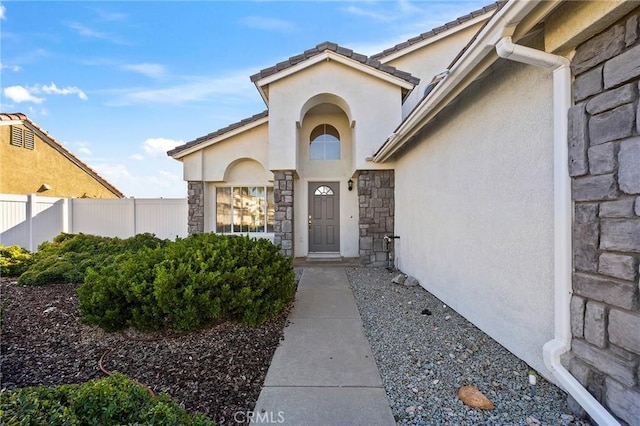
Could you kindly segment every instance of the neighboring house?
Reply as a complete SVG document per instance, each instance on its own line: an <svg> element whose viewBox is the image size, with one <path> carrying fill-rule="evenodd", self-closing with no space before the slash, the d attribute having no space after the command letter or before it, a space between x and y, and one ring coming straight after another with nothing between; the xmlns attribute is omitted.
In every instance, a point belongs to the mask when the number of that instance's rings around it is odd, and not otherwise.
<svg viewBox="0 0 640 426"><path fill-rule="evenodd" d="M168 154L184 163L184 178L189 184L190 232L239 233L272 238L290 257L358 256L362 265L387 266L385 236L395 235L395 265L545 376L567 389L573 409L584 408L598 424L616 424L616 419L634 425L640 424L640 309L638 271L640 252L640 110L638 98L640 74L639 2L626 1L512 1L491 5L369 58L332 43L324 43L251 76L269 110L171 150Z"/></svg>
<svg viewBox="0 0 640 426"><path fill-rule="evenodd" d="M25 195L32 194L55 197L123 198L124 194L99 175L25 115L20 113L0 113L0 193Z"/></svg>

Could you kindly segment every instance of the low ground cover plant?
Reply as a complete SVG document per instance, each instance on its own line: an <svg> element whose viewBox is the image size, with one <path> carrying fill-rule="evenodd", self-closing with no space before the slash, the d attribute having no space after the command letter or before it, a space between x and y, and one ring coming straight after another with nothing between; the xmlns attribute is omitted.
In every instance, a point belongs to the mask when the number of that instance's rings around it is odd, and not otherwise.
<svg viewBox="0 0 640 426"><path fill-rule="evenodd" d="M4 425L105 425L124 424L213 426L214 422L201 414L190 415L175 401L165 394L153 396L142 386L129 380L126 376L117 373L111 376L90 381L80 385L74 384L51 387L45 386L31 387L14 390L2 390L0 397L0 418Z"/></svg>
<svg viewBox="0 0 640 426"><path fill-rule="evenodd" d="M106 266L89 269L84 283L78 290L80 312L85 323L99 326L108 331L115 331L131 327L140 331L172 330L179 333L200 329L218 321L229 320L254 325L276 316L285 310L295 293L295 277L291 259L279 253L279 249L266 239L252 239L246 236L226 236L209 233L195 235L153 248L144 247L137 251L122 253Z"/></svg>
<svg viewBox="0 0 640 426"><path fill-rule="evenodd" d="M17 245L9 246L0 245L0 276L9 276L13 277L21 275L29 266L33 255L27 250Z"/></svg>
<svg viewBox="0 0 640 426"><path fill-rule="evenodd" d="M28 267L20 276L18 281L19 285L39 285L73 283L83 283L88 268L99 268L112 263L117 255L127 252L134 253L144 248L151 248L162 247L168 241L160 239L151 234L139 234L133 237L124 239L83 234L68 234L64 233L55 237L52 242L44 242L33 255Z"/></svg>

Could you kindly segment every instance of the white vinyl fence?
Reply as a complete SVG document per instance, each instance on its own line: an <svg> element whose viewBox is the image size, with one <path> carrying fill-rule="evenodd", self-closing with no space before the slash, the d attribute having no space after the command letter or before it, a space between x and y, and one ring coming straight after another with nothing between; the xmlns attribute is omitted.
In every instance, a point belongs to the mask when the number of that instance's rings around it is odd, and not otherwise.
<svg viewBox="0 0 640 426"><path fill-rule="evenodd" d="M103 236L126 238L142 233L153 233L159 238L174 239L178 237L186 237L188 233L188 207L186 199L88 199L44 197L33 195L18 195L0 194L0 245L19 245L33 252L42 242L49 241L62 232L91 234Z"/></svg>

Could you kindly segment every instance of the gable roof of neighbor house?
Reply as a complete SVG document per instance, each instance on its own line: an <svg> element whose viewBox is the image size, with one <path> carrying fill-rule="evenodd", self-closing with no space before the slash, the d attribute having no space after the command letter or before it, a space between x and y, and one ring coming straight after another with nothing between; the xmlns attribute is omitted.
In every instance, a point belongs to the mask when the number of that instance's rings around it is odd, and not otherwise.
<svg viewBox="0 0 640 426"><path fill-rule="evenodd" d="M500 1L488 5L480 9L475 10L452 21L446 23L441 26L434 28L415 37L411 38L404 42L398 44L381 52L370 56L371 59L376 60L383 61L392 55L395 57L400 53L418 44L435 37L452 29L456 29L478 18L487 17L488 14L494 12L498 7L500 3L505 3L505 1Z"/></svg>
<svg viewBox="0 0 640 426"><path fill-rule="evenodd" d="M22 113L0 113L0 125L10 125L18 122L31 128L40 134L41 139L101 184L114 194L120 198L124 198L126 195L101 176L89 166L78 158L46 131Z"/></svg>
<svg viewBox="0 0 640 426"><path fill-rule="evenodd" d="M259 124L260 120L268 118L268 109L249 118L247 118L219 129L204 136L199 137L194 140L178 146L166 153L168 155L176 159L188 154L191 149L199 145L207 146L210 144L214 143L216 138L230 133L235 130L244 131Z"/></svg>

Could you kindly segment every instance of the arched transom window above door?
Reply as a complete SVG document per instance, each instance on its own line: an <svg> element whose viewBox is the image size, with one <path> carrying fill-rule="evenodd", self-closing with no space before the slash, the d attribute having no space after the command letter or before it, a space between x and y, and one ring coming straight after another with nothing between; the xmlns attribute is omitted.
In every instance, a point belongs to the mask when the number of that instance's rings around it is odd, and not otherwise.
<svg viewBox="0 0 640 426"><path fill-rule="evenodd" d="M310 137L309 160L340 160L340 136L336 128L328 124L321 124L312 130Z"/></svg>
<svg viewBox="0 0 640 426"><path fill-rule="evenodd" d="M325 185L321 185L323 186L320 186L315 190L314 195L319 196L330 196L334 195L334 194L333 190L329 187Z"/></svg>

